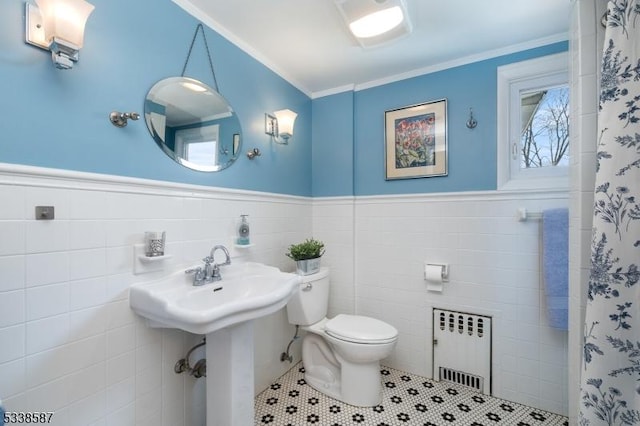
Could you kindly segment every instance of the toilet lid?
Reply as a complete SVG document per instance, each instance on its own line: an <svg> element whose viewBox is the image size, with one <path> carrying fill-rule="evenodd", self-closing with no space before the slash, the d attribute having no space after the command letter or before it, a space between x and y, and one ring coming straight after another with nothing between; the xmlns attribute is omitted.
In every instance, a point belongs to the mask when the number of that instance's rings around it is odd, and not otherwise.
<svg viewBox="0 0 640 426"><path fill-rule="evenodd" d="M397 338L398 332L394 327L382 321L369 317L354 315L339 314L325 324L325 331L330 335L339 339L357 343L387 343L393 341Z"/></svg>

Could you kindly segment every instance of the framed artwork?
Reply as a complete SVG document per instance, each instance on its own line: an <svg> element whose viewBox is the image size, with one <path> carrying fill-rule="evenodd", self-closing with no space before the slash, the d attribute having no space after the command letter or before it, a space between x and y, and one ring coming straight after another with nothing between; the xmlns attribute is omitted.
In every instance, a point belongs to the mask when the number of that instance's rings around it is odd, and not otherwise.
<svg viewBox="0 0 640 426"><path fill-rule="evenodd" d="M409 106L385 112L385 158L386 180L443 176L447 175L448 150L447 141L447 103L446 99Z"/></svg>

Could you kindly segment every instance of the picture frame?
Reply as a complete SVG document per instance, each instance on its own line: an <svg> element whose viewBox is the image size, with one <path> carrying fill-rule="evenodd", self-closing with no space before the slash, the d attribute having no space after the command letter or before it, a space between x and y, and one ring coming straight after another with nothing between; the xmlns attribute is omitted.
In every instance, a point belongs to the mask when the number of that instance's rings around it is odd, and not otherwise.
<svg viewBox="0 0 640 426"><path fill-rule="evenodd" d="M447 114L447 99L442 99L385 111L385 180L406 179L441 176L446 176L448 171Z"/></svg>

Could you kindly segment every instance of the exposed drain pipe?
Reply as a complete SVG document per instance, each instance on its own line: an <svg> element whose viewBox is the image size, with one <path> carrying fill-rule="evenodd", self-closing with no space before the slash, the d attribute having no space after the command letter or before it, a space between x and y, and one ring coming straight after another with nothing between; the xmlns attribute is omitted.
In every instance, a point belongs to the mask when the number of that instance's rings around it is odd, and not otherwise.
<svg viewBox="0 0 640 426"><path fill-rule="evenodd" d="M199 343L190 349L184 358L180 359L174 366L174 371L176 374L180 374L186 371L188 371L190 375L194 376L195 378L206 377L206 359L201 359L197 361L193 367L191 367L189 362L190 356L194 350L206 344L206 337L204 337L202 342Z"/></svg>

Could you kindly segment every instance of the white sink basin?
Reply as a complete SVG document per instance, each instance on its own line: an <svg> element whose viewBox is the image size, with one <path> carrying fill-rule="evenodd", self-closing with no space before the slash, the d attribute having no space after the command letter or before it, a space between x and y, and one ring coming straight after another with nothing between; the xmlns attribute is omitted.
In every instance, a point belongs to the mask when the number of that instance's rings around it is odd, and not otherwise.
<svg viewBox="0 0 640 426"><path fill-rule="evenodd" d="M130 306L138 314L148 319L149 325L153 327L175 328L197 334L207 334L235 324L270 314L284 307L300 282L300 276L282 272L277 268L258 263L229 264L220 268L222 280L193 287L193 276L186 274L183 269L159 280L131 285L130 291Z"/></svg>

